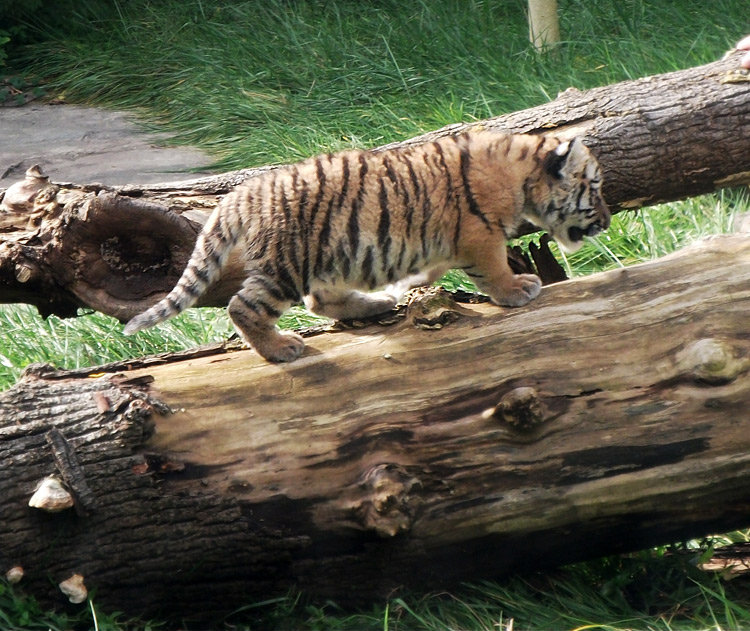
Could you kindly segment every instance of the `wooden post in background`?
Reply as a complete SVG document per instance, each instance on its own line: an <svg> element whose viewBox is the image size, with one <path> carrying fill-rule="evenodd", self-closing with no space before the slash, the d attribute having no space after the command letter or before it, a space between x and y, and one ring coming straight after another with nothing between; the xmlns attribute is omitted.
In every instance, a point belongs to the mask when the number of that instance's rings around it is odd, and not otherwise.
<svg viewBox="0 0 750 631"><path fill-rule="evenodd" d="M557 0L529 0L528 6L529 16L530 38L536 49L541 52L546 50L552 45L560 42L559 23L557 9Z"/></svg>

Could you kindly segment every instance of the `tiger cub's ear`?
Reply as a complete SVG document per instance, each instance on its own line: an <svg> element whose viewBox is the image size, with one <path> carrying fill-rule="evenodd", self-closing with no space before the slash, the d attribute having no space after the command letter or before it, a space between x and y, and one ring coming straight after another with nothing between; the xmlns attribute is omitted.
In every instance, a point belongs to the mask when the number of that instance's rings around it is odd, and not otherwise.
<svg viewBox="0 0 750 631"><path fill-rule="evenodd" d="M556 179L561 179L565 171L571 171L579 161L586 159L588 153L582 142L577 138L573 138L572 140L563 142L556 148L547 155L544 164L544 169L548 174Z"/></svg>

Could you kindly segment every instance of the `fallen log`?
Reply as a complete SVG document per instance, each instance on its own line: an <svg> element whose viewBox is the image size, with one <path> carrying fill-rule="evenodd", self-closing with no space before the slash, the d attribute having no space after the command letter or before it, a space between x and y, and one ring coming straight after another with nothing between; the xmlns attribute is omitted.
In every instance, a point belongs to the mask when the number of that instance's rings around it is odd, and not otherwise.
<svg viewBox="0 0 750 631"><path fill-rule="evenodd" d="M268 166L182 182L145 186L133 185L111 189L100 185L48 185L32 173L32 187L38 187L36 198L20 196L24 203L2 200L7 212L0 214L0 302L29 302L44 315L75 316L79 307L94 309L124 321L147 308L174 286L192 249L196 235L220 195ZM419 143L479 126L514 132L582 135L603 166L605 198L614 211L711 192L719 188L750 182L750 88L747 71L739 70L739 52L722 61L695 68L584 91L568 89L554 101L541 106L468 125L453 125L401 144ZM221 279L203 296L201 305L225 306L238 287L243 273L236 261L230 263ZM553 258L543 253L540 272L547 282L562 278ZM516 272L533 271L529 260L516 257Z"/></svg>
<svg viewBox="0 0 750 631"><path fill-rule="evenodd" d="M444 294L419 293L392 324L316 332L304 357L289 365L267 364L252 352L224 347L196 351L176 362L164 357L65 373L38 366L29 369L17 385L0 396L0 570L22 573L27 590L45 602L68 598L56 587L62 583L75 600L94 588L98 604L126 612L184 618L217 614L294 589L349 605L386 598L404 587L425 590L654 545L750 525L750 435L744 421L750 401L750 342L745 331L750 298L750 236L714 237L658 261L553 285L528 307L507 310L484 303L453 304ZM49 476L57 478L64 497L38 497L28 506L37 483Z"/></svg>

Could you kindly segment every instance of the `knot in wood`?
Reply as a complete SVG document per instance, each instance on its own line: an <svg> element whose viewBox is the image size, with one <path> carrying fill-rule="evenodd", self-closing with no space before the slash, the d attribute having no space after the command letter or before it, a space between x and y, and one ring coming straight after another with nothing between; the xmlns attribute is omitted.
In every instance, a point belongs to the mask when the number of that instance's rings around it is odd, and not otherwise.
<svg viewBox="0 0 750 631"><path fill-rule="evenodd" d="M123 414L123 418L128 421L134 422L146 420L151 417L153 411L151 405L147 402L139 398L133 398L128 404Z"/></svg>
<svg viewBox="0 0 750 631"><path fill-rule="evenodd" d="M409 495L413 489L421 487L421 483L398 464L387 463L374 466L366 472L359 486L364 495L357 510L359 520L366 529L373 530L382 537L392 537L411 528L414 515L414 499Z"/></svg>
<svg viewBox="0 0 750 631"><path fill-rule="evenodd" d="M444 289L439 287L418 288L413 291L407 307L407 320L417 328L426 329L438 329L459 319L461 312L452 295Z"/></svg>
<svg viewBox="0 0 750 631"><path fill-rule="evenodd" d="M528 431L543 423L545 414L543 404L536 390L530 387L518 387L505 394L496 407L491 408L483 414L487 417L491 416L503 420L516 430L523 431Z"/></svg>
<svg viewBox="0 0 750 631"><path fill-rule="evenodd" d="M690 376L696 381L712 385L720 385L732 382L741 374L748 370L749 359L736 357L735 350L732 346L723 341L712 338L705 338L690 344L677 354L677 364L679 369Z"/></svg>

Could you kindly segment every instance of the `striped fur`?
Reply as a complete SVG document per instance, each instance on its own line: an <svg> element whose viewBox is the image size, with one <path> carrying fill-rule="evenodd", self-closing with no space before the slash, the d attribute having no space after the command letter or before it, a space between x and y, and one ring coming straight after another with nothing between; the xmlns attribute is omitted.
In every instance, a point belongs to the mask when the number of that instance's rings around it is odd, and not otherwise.
<svg viewBox="0 0 750 631"><path fill-rule="evenodd" d="M315 312L335 318L365 317L390 310L407 289L436 280L449 268L462 268L496 304L520 307L539 294L541 283L535 275L515 275L509 270L504 244L524 218L549 231L565 250L576 250L585 235L593 235L609 226L609 212L600 193L601 178L597 163L580 140L565 142L551 136L511 135L482 131L443 138L432 143L383 151L352 151L323 155L249 179L222 199L199 237L184 274L168 296L126 325L127 334L155 325L190 307L218 277L231 251L241 247L247 275L242 289L231 300L227 311L241 336L269 361L291 361L300 355L305 345L297 334L279 331L274 323L285 310L302 300ZM385 287L383 291L368 293L361 291Z"/></svg>

